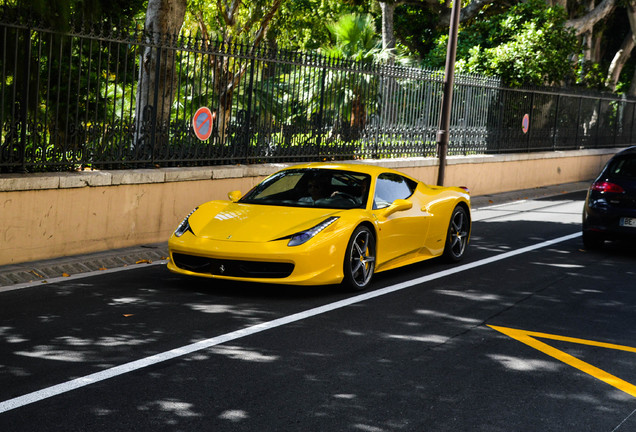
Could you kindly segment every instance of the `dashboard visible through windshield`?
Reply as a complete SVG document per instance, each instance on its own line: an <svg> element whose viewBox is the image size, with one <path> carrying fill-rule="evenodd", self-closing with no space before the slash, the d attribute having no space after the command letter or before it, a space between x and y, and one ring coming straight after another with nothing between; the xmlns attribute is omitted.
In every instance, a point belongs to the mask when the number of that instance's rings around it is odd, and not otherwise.
<svg viewBox="0 0 636 432"><path fill-rule="evenodd" d="M340 170L324 169L293 169L280 172L268 178L254 188L238 201L242 203L285 206L326 208L345 209L362 208L366 206L371 178L368 174Z"/></svg>

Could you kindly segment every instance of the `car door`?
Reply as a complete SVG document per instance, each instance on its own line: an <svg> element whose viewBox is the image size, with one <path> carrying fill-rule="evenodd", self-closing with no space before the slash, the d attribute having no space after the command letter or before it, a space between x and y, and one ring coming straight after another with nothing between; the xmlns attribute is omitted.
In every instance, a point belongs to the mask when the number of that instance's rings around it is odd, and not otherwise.
<svg viewBox="0 0 636 432"><path fill-rule="evenodd" d="M391 267L403 261L408 261L418 254L424 243L429 225L429 220L425 203L420 202L419 194L414 194L418 183L406 177L393 173L382 173L377 178L373 197L373 212L378 231L377 254L377 261L376 266L379 271L384 267ZM396 200L404 200L412 204L409 208L393 212ZM398 205L407 203L398 201Z"/></svg>

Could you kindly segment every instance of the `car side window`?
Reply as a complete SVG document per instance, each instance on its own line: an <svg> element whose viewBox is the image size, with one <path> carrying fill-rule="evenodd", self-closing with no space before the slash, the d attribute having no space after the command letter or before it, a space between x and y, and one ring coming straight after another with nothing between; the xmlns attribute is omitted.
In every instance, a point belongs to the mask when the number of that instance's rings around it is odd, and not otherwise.
<svg viewBox="0 0 636 432"><path fill-rule="evenodd" d="M373 209L379 209L387 207L397 199L405 199L411 196L418 184L412 180L397 174L391 173L383 173L377 179L373 205Z"/></svg>

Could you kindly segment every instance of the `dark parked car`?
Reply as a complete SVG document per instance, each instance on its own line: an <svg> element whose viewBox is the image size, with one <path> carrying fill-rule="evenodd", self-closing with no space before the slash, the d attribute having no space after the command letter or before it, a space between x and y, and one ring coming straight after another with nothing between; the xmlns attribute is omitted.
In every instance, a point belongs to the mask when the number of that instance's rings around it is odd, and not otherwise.
<svg viewBox="0 0 636 432"><path fill-rule="evenodd" d="M583 241L586 248L598 248L602 246L605 240L632 238L636 237L636 146L624 150L618 153L610 159L600 174L589 188L583 212Z"/></svg>

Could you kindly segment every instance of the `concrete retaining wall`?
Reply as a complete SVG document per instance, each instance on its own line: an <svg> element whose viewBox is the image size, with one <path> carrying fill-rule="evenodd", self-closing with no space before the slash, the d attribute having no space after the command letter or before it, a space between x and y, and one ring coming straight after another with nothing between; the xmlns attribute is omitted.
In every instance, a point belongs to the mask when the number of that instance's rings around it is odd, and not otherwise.
<svg viewBox="0 0 636 432"><path fill-rule="evenodd" d="M74 173L18 174L0 175L0 265L11 264L165 241L183 217L197 205L212 199L226 199L230 190L247 191L263 178L287 165L283 164L151 169L145 170L78 172ZM524 154L449 157L444 184L468 186L474 196L588 180L594 178L605 163L618 149L606 149ZM364 162L397 169L430 184L437 183L438 159L416 158L369 161Z"/></svg>

